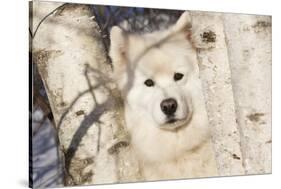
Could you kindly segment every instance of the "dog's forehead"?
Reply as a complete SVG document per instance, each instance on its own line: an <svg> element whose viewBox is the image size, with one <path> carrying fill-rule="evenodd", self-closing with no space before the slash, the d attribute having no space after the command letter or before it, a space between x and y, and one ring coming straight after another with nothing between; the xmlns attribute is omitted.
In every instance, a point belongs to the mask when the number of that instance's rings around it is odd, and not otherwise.
<svg viewBox="0 0 281 189"><path fill-rule="evenodd" d="M142 71L155 75L168 74L172 72L175 65L176 60L173 61L171 56L163 51L162 49L158 48L155 48L151 49L138 61L138 65L137 65Z"/></svg>
<svg viewBox="0 0 281 189"><path fill-rule="evenodd" d="M131 36L128 46L129 46L128 50L129 62L136 67L145 72L155 75L159 75L163 74L165 75L169 75L174 72L175 68L183 65L188 63L192 58L195 54L193 49L191 48L191 44L182 36L178 35L168 39L169 40L163 40L162 41L163 37L160 32L159 36L154 34L153 35L137 36Z"/></svg>

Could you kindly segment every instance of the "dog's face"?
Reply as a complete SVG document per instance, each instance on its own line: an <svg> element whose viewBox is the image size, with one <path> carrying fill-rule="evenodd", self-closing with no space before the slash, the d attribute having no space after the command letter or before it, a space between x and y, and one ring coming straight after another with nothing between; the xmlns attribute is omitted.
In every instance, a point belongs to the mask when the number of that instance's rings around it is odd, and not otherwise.
<svg viewBox="0 0 281 189"><path fill-rule="evenodd" d="M194 87L198 82L198 72L196 64L196 54L190 40L190 19L188 14L184 13L175 25L165 31L156 32L149 34L141 35L126 34L120 28L114 27L111 32L111 44L110 55L113 61L115 78L122 93L126 104L141 116L144 115L160 129L173 130L185 125L191 120L194 111L192 100Z"/></svg>

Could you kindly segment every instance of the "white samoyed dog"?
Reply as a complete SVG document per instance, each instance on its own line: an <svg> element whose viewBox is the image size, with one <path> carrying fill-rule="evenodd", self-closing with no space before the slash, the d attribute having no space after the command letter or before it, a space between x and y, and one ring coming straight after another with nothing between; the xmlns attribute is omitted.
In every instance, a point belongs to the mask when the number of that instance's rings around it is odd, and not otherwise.
<svg viewBox="0 0 281 189"><path fill-rule="evenodd" d="M217 172L212 146L210 140L210 133L208 129L208 122L199 74L198 63L196 53L192 39L191 19L188 12L184 12L175 24L163 31L157 31L150 33L140 35L127 33L115 25L110 32L111 43L110 54L114 69L114 76L124 101L126 127L131 137L131 145L140 165L141 172L145 180L173 179L199 177L216 176Z"/></svg>

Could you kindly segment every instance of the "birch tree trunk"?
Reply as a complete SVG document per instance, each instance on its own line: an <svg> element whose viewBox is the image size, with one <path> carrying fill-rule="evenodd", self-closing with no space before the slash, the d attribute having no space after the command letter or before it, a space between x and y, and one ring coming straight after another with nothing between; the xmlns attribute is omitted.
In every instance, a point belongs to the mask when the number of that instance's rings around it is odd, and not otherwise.
<svg viewBox="0 0 281 189"><path fill-rule="evenodd" d="M194 33L195 43L198 49L198 58L201 78L203 85L210 126L212 131L214 148L219 172L220 176L231 175L258 174L271 173L271 18L268 16L261 16L237 14L196 12L192 12L193 26L195 29Z"/></svg>
<svg viewBox="0 0 281 189"><path fill-rule="evenodd" d="M258 174L271 173L271 68L271 17L267 16L223 14L223 17L226 39L228 46L229 61L231 69L232 82L234 98L236 109L236 115L241 137L241 149L243 157L243 162L246 174Z"/></svg>
<svg viewBox="0 0 281 189"><path fill-rule="evenodd" d="M138 167L132 156L129 147L117 148L128 144L127 134L122 127L123 107L119 95L111 78L112 69L106 57L106 53L101 38L98 26L92 16L89 6L85 5L71 4L65 4L35 1L33 5L33 60L37 65L45 86L52 110L60 143L60 148L65 158L65 185L73 185L107 183L113 183L119 181L127 180L134 181L139 176L138 171Z"/></svg>
<svg viewBox="0 0 281 189"><path fill-rule="evenodd" d="M198 58L201 78L203 85L203 89L205 96L206 104L209 120L209 124L211 128L214 148L218 167L219 175L223 176L238 175L244 174L244 169L242 164L240 140L240 134L237 127L235 111L235 106L231 81L231 73L228 58L227 47L225 40L223 22L219 13L192 12L193 27L197 29L194 32L196 42L198 45Z"/></svg>

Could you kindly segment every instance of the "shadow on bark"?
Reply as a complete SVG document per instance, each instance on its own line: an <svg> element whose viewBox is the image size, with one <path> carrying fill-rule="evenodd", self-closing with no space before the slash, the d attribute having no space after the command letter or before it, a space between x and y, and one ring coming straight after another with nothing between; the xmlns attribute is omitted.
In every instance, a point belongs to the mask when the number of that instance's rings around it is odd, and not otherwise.
<svg viewBox="0 0 281 189"><path fill-rule="evenodd" d="M85 95L90 94L92 98L94 103L94 107L83 119L80 123L78 128L73 135L70 142L68 149L64 150L65 166L64 164L66 175L65 182L69 185L75 185L80 184L90 179L88 175L85 179L81 174L81 170L75 170L80 172L79 175L82 179L74 178L78 175L73 176L73 168L70 174L71 165L75 162L77 165L77 161L75 157L76 153L83 138L87 133L92 126L96 126L98 130L97 139L97 150L96 154L98 154L100 150L100 139L102 128L102 123L100 120L101 116L108 110L112 109L112 95L108 95L108 97L106 101L102 103L98 103L96 98L95 91L100 87L105 88L108 93L111 94L111 89L106 85L112 81L110 78L100 71L92 67L88 64L86 64L85 67L84 75L88 85L88 89L79 94L70 104L68 108L64 112L60 118L57 126L57 130L60 131L63 122L79 99ZM93 79L97 84L94 85L90 83ZM93 160L87 160L88 164L93 163ZM90 74L94 74L94 78L91 77ZM83 165L82 169L87 165Z"/></svg>

